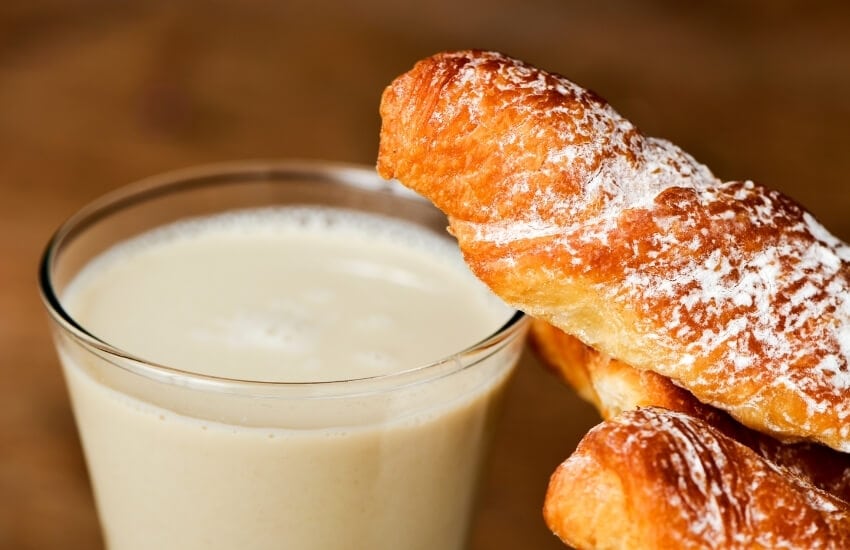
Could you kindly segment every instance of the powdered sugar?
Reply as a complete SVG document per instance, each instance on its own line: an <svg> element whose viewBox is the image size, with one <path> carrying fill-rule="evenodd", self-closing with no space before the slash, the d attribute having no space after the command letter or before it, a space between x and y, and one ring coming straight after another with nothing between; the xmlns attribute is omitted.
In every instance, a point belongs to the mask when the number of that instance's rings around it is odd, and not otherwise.
<svg viewBox="0 0 850 550"><path fill-rule="evenodd" d="M623 483L610 490L604 484L590 493L589 500L570 508L577 510L586 507L609 510L614 514L624 514L635 538L650 547L677 548L845 548L850 537L847 527L850 511L845 503L786 471L690 415L653 408L628 411L592 429L555 475L564 486L584 490L583 484L595 483L595 474L619 476ZM585 520L582 525L570 525L570 515L562 521L573 531L584 534L598 546L611 547L622 544L621 533L602 522L590 523L580 514L575 515ZM572 499L573 494L549 493L546 500ZM664 521L662 530L651 527L659 519Z"/></svg>
<svg viewBox="0 0 850 550"><path fill-rule="evenodd" d="M423 104L427 127L385 127L381 137L410 134L413 140L395 144L393 153L411 155L416 172L406 173L383 154L378 166L427 196L449 214L461 247L479 263L476 273L490 284L511 284L513 296L537 296L542 288L520 288L547 276L546 285L564 289L565 302L554 306L517 299L511 304L546 319L567 332L592 338L587 343L636 367L654 370L672 378L704 401L724 409L754 427L792 438L813 438L850 452L850 428L842 423L850 414L850 365L850 250L791 199L750 181L721 183L709 170L670 142L645 136L600 98L566 79L492 52L461 52L434 57L422 66L435 93ZM602 329L573 324L572 301L578 293L595 295L604 303L612 326L623 327L639 342L630 348ZM416 70L396 84L398 97L404 95Z"/></svg>

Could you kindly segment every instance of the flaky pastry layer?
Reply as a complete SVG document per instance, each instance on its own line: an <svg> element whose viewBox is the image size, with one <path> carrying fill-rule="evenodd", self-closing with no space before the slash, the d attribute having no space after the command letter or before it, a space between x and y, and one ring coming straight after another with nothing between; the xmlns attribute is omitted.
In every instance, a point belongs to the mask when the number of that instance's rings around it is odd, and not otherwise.
<svg viewBox="0 0 850 550"><path fill-rule="evenodd" d="M685 414L657 408L647 408L624 413L592 429L579 444L576 452L553 473L543 511L548 526L566 543L579 549L777 549L841 549L850 547L850 505L796 477L780 471L750 449L698 419Z"/></svg>
<svg viewBox="0 0 850 550"><path fill-rule="evenodd" d="M430 199L449 216L450 226L472 270L509 304L554 325L604 353L638 369L655 371L674 380L702 401L727 411L746 426L789 440L813 440L850 452L850 372L847 365L850 352L850 248L830 234L806 211L786 196L749 181L723 182L673 143L645 136L596 95L563 78L494 52L464 51L437 55L421 62L386 88L381 103L382 126L378 170L384 177L395 178Z"/></svg>
<svg viewBox="0 0 850 550"><path fill-rule="evenodd" d="M744 427L722 411L701 403L687 391L674 385L668 378L651 371L640 371L590 348L571 336L540 320L534 320L531 325L530 340L541 361L577 391L580 396L595 406L605 420L610 420L623 412L645 407L658 407L690 415L705 422L725 435L745 445L789 475L798 477L850 504L850 455L818 444L805 442L785 444L769 436Z"/></svg>

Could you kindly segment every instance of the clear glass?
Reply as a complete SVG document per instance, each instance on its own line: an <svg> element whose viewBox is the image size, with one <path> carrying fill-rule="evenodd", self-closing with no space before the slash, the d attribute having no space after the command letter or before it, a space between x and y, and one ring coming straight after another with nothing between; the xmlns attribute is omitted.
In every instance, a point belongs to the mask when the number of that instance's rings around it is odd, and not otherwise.
<svg viewBox="0 0 850 550"><path fill-rule="evenodd" d="M476 486L494 423L500 395L521 352L527 321L518 311L493 335L431 365L417 365L398 373L354 380L307 383L258 382L199 375L146 361L93 336L63 308L63 289L90 260L119 242L176 220L239 209L280 205L324 205L371 212L408 220L444 236L447 219L434 207L398 184L380 179L371 169L326 163L286 162L256 162L207 166L163 175L123 188L86 207L62 226L46 248L40 271L40 283L86 456L106 544L111 549L154 548L291 548L450 549L463 547L473 509Z"/></svg>

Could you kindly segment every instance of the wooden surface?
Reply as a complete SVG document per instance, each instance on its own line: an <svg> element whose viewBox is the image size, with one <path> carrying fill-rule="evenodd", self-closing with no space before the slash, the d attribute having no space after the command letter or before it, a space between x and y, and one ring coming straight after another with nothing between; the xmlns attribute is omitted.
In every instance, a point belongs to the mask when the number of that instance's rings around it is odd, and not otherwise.
<svg viewBox="0 0 850 550"><path fill-rule="evenodd" d="M499 49L561 73L603 95L647 132L677 142L725 178L752 178L782 189L808 206L836 235L850 239L850 12L842 2L722 1L714 3L541 0L439 0L415 3L369 0L348 3L317 0L250 2L83 1L37 0L0 3L0 378L0 549L95 549L102 546L78 439L36 288L36 266L42 247L55 227L76 209L106 191L146 175L203 162L252 158L321 158L373 164L377 145L377 104L382 87L419 58L442 49L477 47ZM539 511L548 475L597 417L530 359L523 363L510 392L471 542L474 549L562 548L543 526Z"/></svg>

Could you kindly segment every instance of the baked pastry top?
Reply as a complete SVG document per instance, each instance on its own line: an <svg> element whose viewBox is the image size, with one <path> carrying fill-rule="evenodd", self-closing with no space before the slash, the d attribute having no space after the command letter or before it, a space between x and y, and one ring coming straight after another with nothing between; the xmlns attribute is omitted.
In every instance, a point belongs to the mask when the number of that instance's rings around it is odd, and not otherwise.
<svg viewBox="0 0 850 550"><path fill-rule="evenodd" d="M805 481L781 471L748 448L696 418L680 413L654 408L628 411L590 430L576 450L553 474L544 506L544 516L551 530L567 543L578 548L689 549L841 549L850 547L850 507L846 502L820 490Z"/></svg>
<svg viewBox="0 0 850 550"><path fill-rule="evenodd" d="M381 102L382 126L378 170L426 196L448 215L451 228L472 271L509 304L556 326L591 347L636 368L661 373L705 403L724 410L749 427L786 440L812 440L850 452L850 371L847 364L850 353L850 250L789 197L749 181L723 182L671 142L645 136L599 97L563 78L494 52L466 51L440 54L422 61L387 87Z"/></svg>
<svg viewBox="0 0 850 550"><path fill-rule="evenodd" d="M603 419L610 420L624 412L647 407L661 408L686 414L697 419L747 447L782 471L850 503L850 455L815 443L807 442L784 444L769 436L743 426L721 411L698 401L687 391L673 384L668 378L651 371L641 371L590 348L571 336L540 320L533 320L530 333L530 341L541 362L576 390L579 395L596 407ZM570 494L561 496L570 500Z"/></svg>

